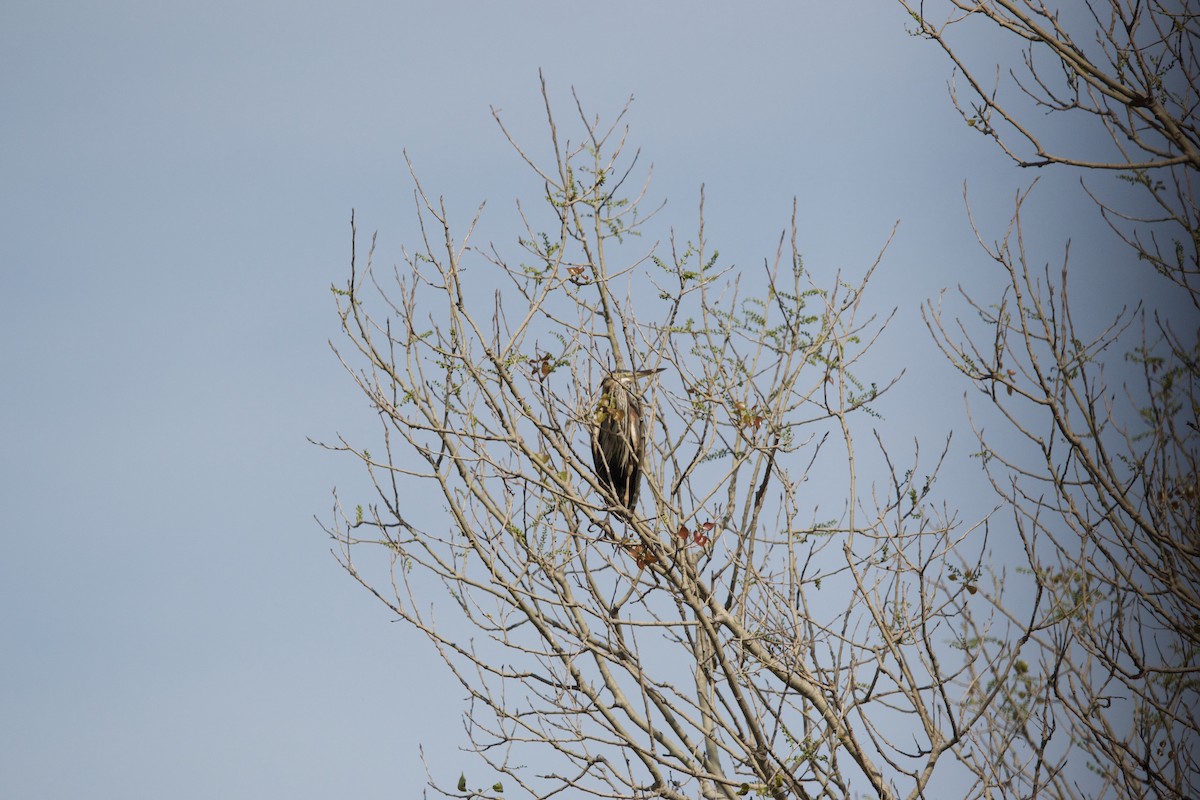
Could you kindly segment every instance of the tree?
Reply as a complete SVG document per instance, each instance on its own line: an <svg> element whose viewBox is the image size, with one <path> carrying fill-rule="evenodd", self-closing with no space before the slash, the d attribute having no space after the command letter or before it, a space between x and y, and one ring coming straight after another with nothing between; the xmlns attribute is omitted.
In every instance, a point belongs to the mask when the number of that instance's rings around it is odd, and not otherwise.
<svg viewBox="0 0 1200 800"><path fill-rule="evenodd" d="M474 243L478 214L459 229L412 172L423 241L387 279L352 252L350 279L338 294L345 365L379 414L380 452L342 441L332 446L362 459L374 481L377 502L336 509L329 528L346 569L432 643L469 696L465 730L487 778L431 774L431 787L448 796L740 797L901 796L1197 797L1197 641L1200 637L1197 561L1197 345L1170 315L1139 305L1098 328L1067 293L1068 262L1051 274L1023 245L1020 196L1012 223L999 243L979 242L1007 280L1000 297L964 295L958 320L940 299L925 308L932 339L985 401L972 406L979 458L1004 511L962 516L934 493L949 442L900 457L874 427L896 375L869 374L865 354L888 330L888 313L873 313L867 290L878 259L853 278L814 276L803 266L794 226L758 274L728 266L705 238L702 192L695 234L649 245L661 209L648 209L621 118L606 124L579 111L566 136L543 84L550 145L544 157L507 137L536 179L540 205L520 208L524 231L513 245ZM942 46L968 85L951 93L966 122L1027 169L1076 169L1101 181L1082 189L1136 257L1195 308L1198 248L1195 14L1158 4L1112 2L1111 13L1054 11L1035 3L948 1L946 21L934 23L925 6L900 1L914 18L913 32ZM605 412L594 393L609 369L667 369L641 387L650 424L642 501L631 516L613 508L589 461L589 430ZM955 44L958 30L979 21L1025 45L1024 72L990 86ZM1109 133L1110 154L1076 153L1053 120L1081 117ZM1108 173L1143 191L1160 213L1141 217L1104 200ZM440 497L445 519L420 520L409 498L419 492ZM377 554L387 553L388 574L376 574Z"/></svg>
<svg viewBox="0 0 1200 800"><path fill-rule="evenodd" d="M945 354L980 391L1005 427L977 426L979 454L1022 542L1030 580L1043 601L1028 627L1030 646L999 742L1015 758L991 761L982 755L971 763L980 783L1031 796L1200 797L1200 486L1197 481L1200 452L1200 336L1193 321L1200 304L1200 216L1194 191L1200 170L1198 19L1193 4L1119 1L1055 10L1036 2L950 2L944 20L932 21L925 5L901 1L916 22L916 33L940 45L966 81L968 101L951 91L963 119L1024 168L1074 168L1102 186L1108 173L1145 192L1152 214L1119 209L1085 181L1083 190L1131 252L1131 269L1149 268L1173 285L1173 303L1154 310L1138 299L1109 324L1096 325L1068 291L1068 258L1054 274L1024 247L1020 196L1012 224L998 243L979 242L1007 279L999 298L964 296L973 321L948 321L938 303L927 307L927 323ZM984 21L1025 43L1023 69L989 84L956 41L960 26ZM1092 787L1081 787L1066 766L1083 758L1094 775ZM1086 154L1079 143L1108 141L1108 153ZM1048 144L1064 127L1074 134L1061 145ZM989 594L999 613L1005 613L1003 600Z"/></svg>
<svg viewBox="0 0 1200 800"><path fill-rule="evenodd" d="M980 663L946 648L982 636L988 625L971 614L981 544L968 554L962 541L971 532L933 504L931 493L945 445L928 464L897 462L870 429L873 409L897 376L860 376L859 364L888 321L865 310L864 293L877 261L852 280L839 275L820 285L804 268L792 227L758 275L733 272L705 240L702 197L695 238L641 247L652 213L642 211L645 186L629 189L639 157L628 154L621 116L606 126L578 111L576 143L562 136L543 84L551 146L546 164L509 139L545 189L541 209L523 209L518 255L470 241L474 220L457 236L444 208L412 177L424 241L387 282L354 255L349 283L336 291L349 349L342 360L380 415L382 454L339 442L367 465L378 493L377 504L336 509L331 527L346 569L432 642L471 698L465 722L472 749L493 773L470 793L616 797L883 796L926 792L939 764L1003 697L1002 686L963 694L949 688L983 674L1011 674L1016 651ZM642 503L633 515L615 514L588 457L589 430L601 414L594 391L608 369L661 368L667 372L643 386L650 432ZM408 497L437 488L447 520L416 524ZM390 577L372 581L360 567L363 546L389 553ZM863 447L878 455L887 480L870 485L858 474ZM825 486L837 474L833 505L814 501L808 479ZM431 776L434 788L451 795L450 776ZM429 600L435 586L454 606Z"/></svg>

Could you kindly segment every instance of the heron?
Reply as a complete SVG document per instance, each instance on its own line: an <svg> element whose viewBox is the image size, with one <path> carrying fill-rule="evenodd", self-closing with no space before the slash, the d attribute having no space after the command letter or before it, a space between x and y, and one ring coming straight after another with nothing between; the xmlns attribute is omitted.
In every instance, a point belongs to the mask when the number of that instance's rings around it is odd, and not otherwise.
<svg viewBox="0 0 1200 800"><path fill-rule="evenodd" d="M637 380L662 372L662 368L647 370L619 370L611 372L603 378L596 400L591 440L592 453L598 480L609 492L615 502L632 514L635 508L640 487L642 463L645 447L642 401L637 392Z"/></svg>

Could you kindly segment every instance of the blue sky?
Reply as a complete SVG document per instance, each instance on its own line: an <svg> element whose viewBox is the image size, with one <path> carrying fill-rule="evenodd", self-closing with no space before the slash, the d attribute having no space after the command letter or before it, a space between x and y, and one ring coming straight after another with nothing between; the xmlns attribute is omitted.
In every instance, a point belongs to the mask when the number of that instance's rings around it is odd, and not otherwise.
<svg viewBox="0 0 1200 800"><path fill-rule="evenodd" d="M149 2L37 3L9 7L0 30L0 392L6 411L0 461L5 511L0 597L4 666L0 695L0 796L12 797L414 797L424 782L417 743L437 768L459 772L461 690L442 677L433 654L340 570L313 515L328 517L332 488L362 489L360 470L305 441L370 433L371 413L328 349L337 321L328 287L347 276L350 210L357 209L360 232L379 230L382 257L391 264L416 230L403 147L427 186L461 216L489 199L488 235L501 240L514 198L539 191L490 120L495 105L519 139L544 143L538 68L566 113L574 85L589 111L611 117L632 94L631 137L655 169L652 195L670 199L665 214L684 231L694 222L698 188L706 183L708 238L732 262L754 266L771 253L797 196L805 261L818 275L868 267L897 219L902 225L876 284L881 310L897 305L897 339L881 357L911 370L888 411L896 441L935 436L961 421L963 389L937 360L916 314L921 301L960 282L996 285L967 225L961 192L968 181L979 221L1001 236L1016 190L1031 180L960 122L945 95L950 67L937 50L907 35L903 10L886 3L769 3L702 8L689 4ZM1073 259L1096 260L1095 301L1113 306L1117 276L1104 261L1111 247L1076 194L1077 176L1049 174L1036 197L1035 232L1055 260L1065 233L1077 238Z"/></svg>

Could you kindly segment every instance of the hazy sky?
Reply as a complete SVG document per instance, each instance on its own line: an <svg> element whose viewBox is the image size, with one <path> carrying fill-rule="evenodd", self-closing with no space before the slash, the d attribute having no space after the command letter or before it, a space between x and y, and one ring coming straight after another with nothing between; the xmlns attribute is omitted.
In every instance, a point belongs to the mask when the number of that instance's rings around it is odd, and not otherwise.
<svg viewBox="0 0 1200 800"><path fill-rule="evenodd" d="M313 515L328 518L332 487L362 488L358 468L305 442L372 431L370 410L328 350L338 322L328 287L347 277L350 210L357 209L360 231L379 230L382 259L391 264L415 234L404 147L428 189L464 216L486 198L503 222L518 195L535 200L538 189L490 120L495 105L519 138L545 146L538 68L567 114L573 85L590 112L610 117L633 94L629 123L673 225L693 225L699 185L706 183L708 238L732 262L754 266L771 254L797 197L805 263L818 275L867 268L897 220L902 224L875 285L881 311L896 305L898 337L880 352L911 372L885 410L896 442L943 434L961 421L963 387L937 359L917 316L919 302L961 282L996 283L965 221L963 181L991 238L1002 235L1015 191L1031 180L959 121L946 96L949 65L935 47L906 35L904 12L888 2L690 4L204 2L20 3L6 9L0 31L0 391L6 413L0 455L4 538L0 566L0 796L7 798L416 797L425 780L417 743L437 770L459 772L461 690L444 678L430 649L340 570ZM1046 234L1045 260L1059 259L1064 236L1077 237L1072 259L1100 259L1110 247L1075 194L1077 176L1048 174L1031 234ZM1115 279L1098 262L1081 283L1103 302ZM494 225L487 234L510 241L518 234Z"/></svg>

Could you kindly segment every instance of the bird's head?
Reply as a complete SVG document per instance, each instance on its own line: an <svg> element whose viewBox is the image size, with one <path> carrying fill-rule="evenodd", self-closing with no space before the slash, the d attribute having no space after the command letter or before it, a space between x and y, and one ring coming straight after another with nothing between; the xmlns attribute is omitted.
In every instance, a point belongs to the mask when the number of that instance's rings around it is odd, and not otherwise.
<svg viewBox="0 0 1200 800"><path fill-rule="evenodd" d="M635 387L639 379L646 378L661 372L666 368L660 368L658 369L632 370L616 370L608 374L605 379L605 383L610 383L630 388Z"/></svg>

